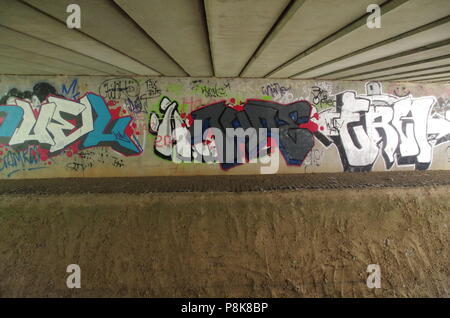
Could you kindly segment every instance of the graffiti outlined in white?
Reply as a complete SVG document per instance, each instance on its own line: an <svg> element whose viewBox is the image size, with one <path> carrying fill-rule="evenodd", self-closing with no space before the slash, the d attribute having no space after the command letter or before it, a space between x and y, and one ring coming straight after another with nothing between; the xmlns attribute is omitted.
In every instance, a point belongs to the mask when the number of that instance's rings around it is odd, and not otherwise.
<svg viewBox="0 0 450 318"><path fill-rule="evenodd" d="M156 112L151 112L149 120L149 131L156 136L154 147L155 153L165 159L169 159L176 163L186 162L232 164L239 163L262 163L259 171L263 174L272 174L278 172L280 156L276 148L280 144L279 128L270 128L270 134L272 141L269 146L267 142L269 129L261 128L257 130L252 127L246 129L240 128L226 128L225 134L218 127L210 127L204 131L202 120L186 120L178 113L178 103L164 96L160 102L160 112L164 118L159 118ZM239 146L239 140L246 140L249 151L235 152L236 141ZM265 141L267 146L259 147L261 141Z"/></svg>
<svg viewBox="0 0 450 318"><path fill-rule="evenodd" d="M42 144L46 144L51 145L50 152L55 152L65 148L65 147L93 130L93 117L91 107L84 106L89 104L88 98L83 98L80 103L56 97L50 96L47 103L42 104L39 114L36 120L33 112L31 103L25 100L16 99L16 105L22 109L23 113L23 120L21 125L16 129L9 142L10 146L22 144L31 141L36 141ZM62 116L63 113L81 117L82 125L68 136L65 131L72 131L75 127L73 124L65 120Z"/></svg>
<svg viewBox="0 0 450 318"><path fill-rule="evenodd" d="M383 93L380 82L368 82L366 86L366 94L359 95L354 91L345 91L337 95L335 108L328 108L319 113L318 125L324 128L317 137L327 147L334 143L339 150L344 171L370 171L381 152L384 159L386 168L390 169L394 164L401 165L414 165L416 169L421 170L428 169L432 161L433 147L450 139L450 115L447 111L445 116L431 111L436 103L436 98L432 96L415 98L411 95L400 98L396 96Z"/></svg>
<svg viewBox="0 0 450 318"><path fill-rule="evenodd" d="M81 148L92 147L102 145L109 145L119 152L126 155L139 154L143 151L131 138L131 133L126 131L131 119L128 115L113 119L103 98L93 93L87 93L80 100L75 101L60 97L49 95L45 101L39 106L39 111L35 112L31 101L12 97L8 98L9 105L1 105L0 111L4 117L4 122L0 127L0 141L10 146L19 148L28 144L38 144L48 148L51 154L56 154L77 141L81 142Z"/></svg>

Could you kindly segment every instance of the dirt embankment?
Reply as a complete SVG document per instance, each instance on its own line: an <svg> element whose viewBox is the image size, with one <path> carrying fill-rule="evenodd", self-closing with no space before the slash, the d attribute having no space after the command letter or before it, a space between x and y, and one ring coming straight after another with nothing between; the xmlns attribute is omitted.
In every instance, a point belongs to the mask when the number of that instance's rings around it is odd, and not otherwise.
<svg viewBox="0 0 450 318"><path fill-rule="evenodd" d="M241 297L332 297L377 296L400 297L422 296L450 297L450 187L401 188L355 190L340 190L228 193L78 194L44 195L2 195L0 202L0 296L64 296ZM81 266L81 289L69 290L66 286L66 266L74 263ZM367 289L367 264L380 264L382 289Z"/></svg>

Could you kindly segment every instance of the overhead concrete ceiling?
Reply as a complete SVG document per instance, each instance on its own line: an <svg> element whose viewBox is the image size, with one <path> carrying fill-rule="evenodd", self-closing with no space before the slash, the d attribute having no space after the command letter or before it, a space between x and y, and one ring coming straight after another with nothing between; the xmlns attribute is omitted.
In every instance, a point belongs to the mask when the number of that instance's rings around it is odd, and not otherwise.
<svg viewBox="0 0 450 318"><path fill-rule="evenodd" d="M81 75L130 75L216 77L252 77L344 80L384 80L450 83L450 0L210 0L0 0L0 74ZM67 15L66 8L71 2L81 6L81 29L69 29L66 24ZM378 4L381 8L381 28L369 29L366 24L368 4Z"/></svg>

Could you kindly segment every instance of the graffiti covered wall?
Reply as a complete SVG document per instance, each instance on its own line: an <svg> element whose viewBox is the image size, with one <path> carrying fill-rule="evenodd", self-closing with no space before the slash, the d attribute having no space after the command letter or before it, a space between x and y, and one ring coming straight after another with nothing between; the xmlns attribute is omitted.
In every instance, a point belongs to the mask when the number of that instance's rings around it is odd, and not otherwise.
<svg viewBox="0 0 450 318"><path fill-rule="evenodd" d="M226 174L284 173L450 169L450 85L335 81L300 81L294 80L131 77L121 78L97 77L76 77L0 76L0 178L24 178Z"/></svg>

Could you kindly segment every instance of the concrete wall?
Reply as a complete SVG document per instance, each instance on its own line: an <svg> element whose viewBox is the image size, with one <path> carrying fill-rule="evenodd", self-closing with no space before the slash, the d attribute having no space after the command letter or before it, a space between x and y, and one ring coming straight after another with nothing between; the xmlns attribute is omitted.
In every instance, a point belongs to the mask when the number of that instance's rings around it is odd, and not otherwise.
<svg viewBox="0 0 450 318"><path fill-rule="evenodd" d="M88 177L165 175L260 174L262 163L240 163L237 155L231 163L210 163L221 153L219 139L214 140L206 133L204 142L193 146L189 142L198 137L193 120L202 120L204 126L224 130L228 128L278 128L279 136L273 135L269 140L273 154L253 160L259 161L279 155L280 163L277 173L407 170L418 169L450 169L450 85L346 81L311 81L264 79L239 79L139 77L108 77L94 76L84 77L0 76L0 177L7 178ZM267 140L260 137L258 151L265 154ZM176 127L178 141L178 150L171 137ZM195 162L202 154L204 163Z"/></svg>

